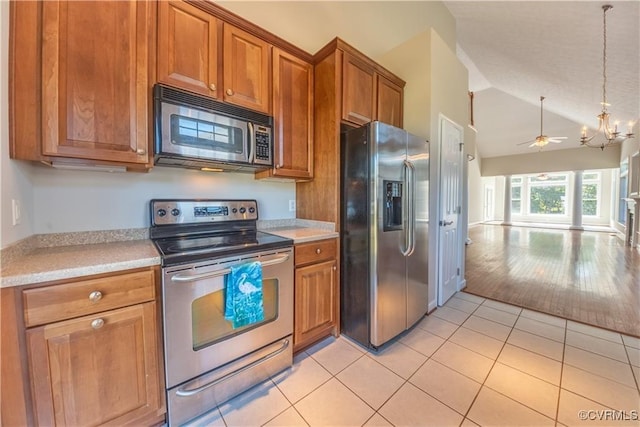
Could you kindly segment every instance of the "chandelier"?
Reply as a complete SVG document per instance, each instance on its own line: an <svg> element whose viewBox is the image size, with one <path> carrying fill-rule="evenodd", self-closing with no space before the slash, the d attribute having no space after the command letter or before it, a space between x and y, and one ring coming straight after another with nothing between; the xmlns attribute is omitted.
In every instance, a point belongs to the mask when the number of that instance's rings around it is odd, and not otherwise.
<svg viewBox="0 0 640 427"><path fill-rule="evenodd" d="M626 134L622 134L618 129L618 124L616 121L611 128L610 121L610 115L606 108L611 105L607 103L606 94L606 85L607 81L606 72L606 49L607 45L606 28L606 12L614 7L611 5L603 5L603 47L603 79L602 92L603 90L602 110L598 116L598 128L591 136L587 136L587 127L583 126L580 141L583 146L598 148L603 149L615 143L621 142L629 138L634 138L632 131L633 127L633 122L629 122ZM596 141L592 141L601 131L604 136L604 140L599 139Z"/></svg>

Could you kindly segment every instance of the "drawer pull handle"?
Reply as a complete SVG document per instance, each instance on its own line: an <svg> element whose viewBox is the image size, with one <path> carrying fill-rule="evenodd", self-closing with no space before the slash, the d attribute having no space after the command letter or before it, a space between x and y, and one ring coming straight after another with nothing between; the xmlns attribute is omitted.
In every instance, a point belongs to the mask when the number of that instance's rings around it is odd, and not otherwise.
<svg viewBox="0 0 640 427"><path fill-rule="evenodd" d="M100 291L94 291L89 294L89 300L94 303L97 302L102 299L103 295Z"/></svg>
<svg viewBox="0 0 640 427"><path fill-rule="evenodd" d="M320 254L321 253L321 249L319 248L316 249L316 254Z"/></svg>
<svg viewBox="0 0 640 427"><path fill-rule="evenodd" d="M91 322L91 327L96 330L99 329L104 326L104 320L101 318L97 318L99 319L96 319Z"/></svg>

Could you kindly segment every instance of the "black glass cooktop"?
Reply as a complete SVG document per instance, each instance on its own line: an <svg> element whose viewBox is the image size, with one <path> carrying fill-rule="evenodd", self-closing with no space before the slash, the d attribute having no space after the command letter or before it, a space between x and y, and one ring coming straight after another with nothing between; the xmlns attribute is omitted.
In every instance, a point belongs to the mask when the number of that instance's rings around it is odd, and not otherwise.
<svg viewBox="0 0 640 427"><path fill-rule="evenodd" d="M225 256L285 247L294 245L292 240L271 234L258 231L244 231L240 232L218 233L207 235L176 237L170 237L154 239L155 244L161 255L163 265L171 265L189 262L195 262Z"/></svg>

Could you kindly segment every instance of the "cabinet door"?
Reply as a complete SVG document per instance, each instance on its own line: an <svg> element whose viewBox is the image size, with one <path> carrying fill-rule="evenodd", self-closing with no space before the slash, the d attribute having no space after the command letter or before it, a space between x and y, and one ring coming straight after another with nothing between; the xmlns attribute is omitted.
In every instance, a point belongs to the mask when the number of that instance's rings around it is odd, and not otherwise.
<svg viewBox="0 0 640 427"><path fill-rule="evenodd" d="M376 83L373 69L365 64L359 61L349 54L345 52L343 55L343 79L342 86L343 90L342 101L342 119L358 125L363 125L373 120L375 116L375 97Z"/></svg>
<svg viewBox="0 0 640 427"><path fill-rule="evenodd" d="M158 26L158 61L157 65L159 81L205 95L217 98L219 53L218 42L222 27L222 22L209 14L187 3L172 1L159 1Z"/></svg>
<svg viewBox="0 0 640 427"><path fill-rule="evenodd" d="M163 407L159 381L158 349L155 304L151 302L29 329L27 334L35 410L38 425L78 426L110 424L115 425L133 424L144 419L153 419Z"/></svg>
<svg viewBox="0 0 640 427"><path fill-rule="evenodd" d="M377 75L377 99L376 120L401 128L403 124L403 89L399 87L381 75Z"/></svg>
<svg viewBox="0 0 640 427"><path fill-rule="evenodd" d="M274 170L268 175L298 179L310 179L312 175L313 147L313 66L306 62L275 47L273 53L273 100L274 130L273 134L274 146Z"/></svg>
<svg viewBox="0 0 640 427"><path fill-rule="evenodd" d="M225 23L224 28L223 80L224 88L224 101L265 113L270 114L270 84L271 80L270 67L271 62L270 54L271 46L266 42L236 27Z"/></svg>
<svg viewBox="0 0 640 427"><path fill-rule="evenodd" d="M149 154L149 59L151 53L155 3L144 1L85 2L81 1L47 1L42 3L43 10L42 59L42 123L44 155L111 161L125 163L149 163Z"/></svg>
<svg viewBox="0 0 640 427"><path fill-rule="evenodd" d="M295 294L294 351L328 334L336 324L336 260L325 262L296 269L295 286Z"/></svg>

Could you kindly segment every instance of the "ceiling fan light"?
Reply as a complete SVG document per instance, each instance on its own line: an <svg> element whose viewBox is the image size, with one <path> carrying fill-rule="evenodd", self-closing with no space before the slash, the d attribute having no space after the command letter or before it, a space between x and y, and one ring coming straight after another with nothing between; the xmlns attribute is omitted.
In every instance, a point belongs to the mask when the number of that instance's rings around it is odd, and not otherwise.
<svg viewBox="0 0 640 427"><path fill-rule="evenodd" d="M531 144L527 146L530 148L535 147L541 149L547 145L551 142L559 143L560 141L556 139L566 139L566 137L553 137L551 138L544 134L543 129L543 102L545 98L544 96L540 96L540 134L532 141L528 141L524 143L517 145ZM586 132L586 127L585 130L583 133Z"/></svg>

